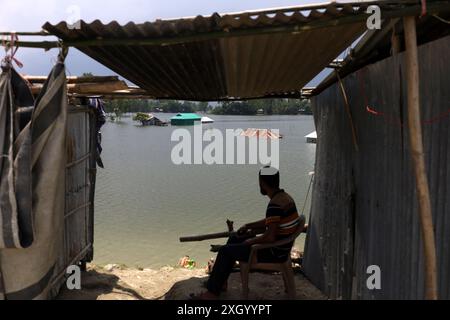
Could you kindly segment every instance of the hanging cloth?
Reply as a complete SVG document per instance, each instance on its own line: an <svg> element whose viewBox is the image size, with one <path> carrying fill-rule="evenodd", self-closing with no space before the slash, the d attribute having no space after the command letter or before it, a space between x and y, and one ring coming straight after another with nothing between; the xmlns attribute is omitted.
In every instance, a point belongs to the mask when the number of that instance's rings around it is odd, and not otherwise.
<svg viewBox="0 0 450 320"><path fill-rule="evenodd" d="M65 178L66 152L67 92L65 69L62 59L54 66L32 108L28 106L29 102L26 82L11 68L5 68L0 79L0 146L2 153L2 159L0 167L0 186L1 190L0 207L0 298L9 299L44 299L50 297L50 289L63 253L64 232Z"/></svg>
<svg viewBox="0 0 450 320"><path fill-rule="evenodd" d="M31 204L32 200L31 183L31 137L29 129L23 131L23 118L25 113L20 111L29 109L33 107L34 99L24 79L9 65L4 65L0 80L0 150L1 154L0 165L0 248L24 248L30 246L33 241L33 220Z"/></svg>

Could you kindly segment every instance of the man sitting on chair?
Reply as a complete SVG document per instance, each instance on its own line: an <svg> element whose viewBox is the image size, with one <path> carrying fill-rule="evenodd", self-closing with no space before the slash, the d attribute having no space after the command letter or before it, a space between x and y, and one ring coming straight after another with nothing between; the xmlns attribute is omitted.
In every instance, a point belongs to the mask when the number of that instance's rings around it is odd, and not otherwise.
<svg viewBox="0 0 450 320"><path fill-rule="evenodd" d="M214 265L207 284L208 291L201 294L196 298L203 299L217 299L221 291L226 286L227 280L237 260L247 262L249 258L251 250L251 246L255 244L262 244L273 243L278 240L288 237L296 231L300 223L304 224L305 220L303 216L299 216L295 203L291 196L282 189L278 188L280 179L278 170L269 166L265 166L259 172L259 182L261 194L269 197L270 199L266 212L266 218L258 221L246 224L239 229L237 235L229 238L227 244L220 248ZM284 262L289 257L293 242L283 245L284 246L258 250L257 257L259 262ZM263 233L259 236L249 236L249 233L256 233Z"/></svg>

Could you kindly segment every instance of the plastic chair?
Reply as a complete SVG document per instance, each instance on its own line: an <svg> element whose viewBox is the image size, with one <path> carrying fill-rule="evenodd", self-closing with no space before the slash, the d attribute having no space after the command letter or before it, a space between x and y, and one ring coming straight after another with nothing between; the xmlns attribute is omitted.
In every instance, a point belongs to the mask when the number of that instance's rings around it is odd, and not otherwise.
<svg viewBox="0 0 450 320"><path fill-rule="evenodd" d="M258 270L279 272L282 274L286 291L288 293L289 299L295 299L296 292L294 276L290 254L285 262L275 263L257 262L257 254L258 250L271 248L284 245L294 241L304 230L305 222L305 218L302 217L295 233L287 238L268 244L258 244L252 245L251 251L248 262L240 262L240 269L243 293L244 299L248 299L249 287L248 289L249 279L249 274L251 270Z"/></svg>

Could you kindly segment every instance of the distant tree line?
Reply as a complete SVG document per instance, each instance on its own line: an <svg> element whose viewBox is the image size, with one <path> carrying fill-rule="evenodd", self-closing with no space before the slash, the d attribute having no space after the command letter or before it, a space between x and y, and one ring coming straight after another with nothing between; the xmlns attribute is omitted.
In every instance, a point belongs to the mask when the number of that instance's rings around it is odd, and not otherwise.
<svg viewBox="0 0 450 320"><path fill-rule="evenodd" d="M258 99L256 100L230 102L223 102L217 107L212 110L212 114L231 115L250 115L261 114L270 115L274 114L283 115L312 114L311 108L309 100L289 99Z"/></svg>
<svg viewBox="0 0 450 320"><path fill-rule="evenodd" d="M211 108L206 101L198 103L186 101L166 100L129 99L114 99L114 100L105 100L105 111L108 112L134 113L139 112L147 112L145 113L154 112L177 113L207 112Z"/></svg>
<svg viewBox="0 0 450 320"><path fill-rule="evenodd" d="M135 99L115 99L115 100L105 100L105 111L109 113L114 113L118 116L124 113L148 112L183 113L202 112L223 115L254 115L259 113L268 115L277 114L312 114L309 100L289 99L265 99L231 102L220 102L215 107L205 102L195 102L171 100L157 100Z"/></svg>
<svg viewBox="0 0 450 320"><path fill-rule="evenodd" d="M105 100L105 111L109 113L115 113L118 118L124 113L135 113L139 112L148 113L153 112L176 113L190 113L199 112L223 115L247 115L264 114L269 115L276 114L283 115L312 114L312 112L309 100L291 99L282 99L260 99L240 101L231 101L219 102L213 106L207 102L195 102L172 100L127 99ZM94 76L89 72L81 74L83 76Z"/></svg>

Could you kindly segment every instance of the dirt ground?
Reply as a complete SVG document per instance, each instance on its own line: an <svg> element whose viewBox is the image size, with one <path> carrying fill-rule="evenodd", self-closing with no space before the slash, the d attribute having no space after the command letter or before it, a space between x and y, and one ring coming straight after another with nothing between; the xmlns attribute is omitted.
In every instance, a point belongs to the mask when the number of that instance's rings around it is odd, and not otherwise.
<svg viewBox="0 0 450 320"><path fill-rule="evenodd" d="M178 300L189 299L189 293L199 293L205 290L204 284L208 277L204 269L187 269L179 267L164 267L159 270L145 269L135 269L123 267L116 265L109 265L102 267L90 264L86 272L82 272L81 290L69 290L64 287L56 298L64 300L68 299L97 300L142 300L149 299ZM267 300L287 299L281 275L274 274L252 273L250 277L250 299ZM295 277L297 292L297 299L301 300L312 299L325 299L321 292L316 288L300 273L296 272ZM228 284L228 291L222 295L220 299L231 300L242 299L242 294L240 274L236 272L230 276Z"/></svg>

